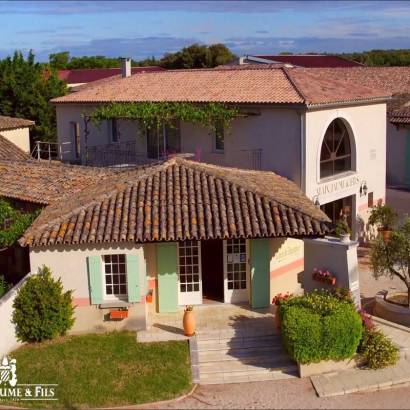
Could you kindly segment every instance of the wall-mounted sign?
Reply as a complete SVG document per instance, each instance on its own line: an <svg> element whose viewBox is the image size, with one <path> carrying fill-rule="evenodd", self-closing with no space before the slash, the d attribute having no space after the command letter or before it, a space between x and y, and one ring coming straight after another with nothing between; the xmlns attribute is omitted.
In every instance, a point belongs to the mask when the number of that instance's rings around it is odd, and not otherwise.
<svg viewBox="0 0 410 410"><path fill-rule="evenodd" d="M346 178L324 184L317 187L317 196L327 195L343 191L353 187L360 184L360 178L356 175L352 176Z"/></svg>

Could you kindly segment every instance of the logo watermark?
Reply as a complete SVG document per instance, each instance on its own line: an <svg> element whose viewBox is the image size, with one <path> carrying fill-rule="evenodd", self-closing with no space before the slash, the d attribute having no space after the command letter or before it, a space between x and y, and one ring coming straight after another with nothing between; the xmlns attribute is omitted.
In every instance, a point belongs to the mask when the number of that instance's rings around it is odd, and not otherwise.
<svg viewBox="0 0 410 410"><path fill-rule="evenodd" d="M54 401L58 400L56 397L56 390L58 386L57 384L17 384L17 364L16 359L4 356L1 362L0 369L0 400L29 401Z"/></svg>

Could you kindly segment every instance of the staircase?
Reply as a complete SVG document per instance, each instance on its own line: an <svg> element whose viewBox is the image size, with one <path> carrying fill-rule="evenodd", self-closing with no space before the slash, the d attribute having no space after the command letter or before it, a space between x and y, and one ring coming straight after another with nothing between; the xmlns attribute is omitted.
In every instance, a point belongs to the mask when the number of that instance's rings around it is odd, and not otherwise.
<svg viewBox="0 0 410 410"><path fill-rule="evenodd" d="M247 327L222 330L211 330L201 333L190 339L190 351L193 379L194 383L207 384L217 384L272 380L293 378L298 376L297 365L290 360L283 348L280 336L272 325L268 327L252 328Z"/></svg>

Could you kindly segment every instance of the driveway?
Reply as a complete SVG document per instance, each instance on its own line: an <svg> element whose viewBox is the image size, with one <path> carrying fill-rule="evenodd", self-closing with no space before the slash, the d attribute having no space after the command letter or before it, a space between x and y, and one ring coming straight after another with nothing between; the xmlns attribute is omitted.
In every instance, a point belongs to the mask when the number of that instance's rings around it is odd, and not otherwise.
<svg viewBox="0 0 410 410"><path fill-rule="evenodd" d="M410 387L392 389L369 393L358 393L326 398L318 398L309 379L295 379L289 380L233 384L199 386L193 395L180 401L176 401L158 406L145 404L144 408L151 409L167 408L182 409L237 409L241 408L252 409L265 409L269 408L276 409L341 409L386 409L390 408L401 409L409 409Z"/></svg>

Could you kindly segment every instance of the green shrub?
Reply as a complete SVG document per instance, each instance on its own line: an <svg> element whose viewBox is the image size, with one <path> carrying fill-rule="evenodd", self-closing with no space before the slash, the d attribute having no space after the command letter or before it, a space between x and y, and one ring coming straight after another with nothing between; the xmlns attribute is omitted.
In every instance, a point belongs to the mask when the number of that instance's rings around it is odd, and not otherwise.
<svg viewBox="0 0 410 410"><path fill-rule="evenodd" d="M6 294L11 287L10 284L8 284L4 277L4 275L0 275L0 298Z"/></svg>
<svg viewBox="0 0 410 410"><path fill-rule="evenodd" d="M359 352L365 359L368 367L374 369L381 369L396 364L399 358L399 349L394 343L379 330L366 330L364 334L359 350Z"/></svg>
<svg viewBox="0 0 410 410"><path fill-rule="evenodd" d="M43 266L36 275L31 276L19 290L13 304L14 310L12 320L16 327L16 333L19 340L25 342L37 342L57 337L56 336L63 335L71 328L74 322L73 314L74 310L72 303L72 291L68 291L64 292L61 279L56 280L51 275L49 267Z"/></svg>
<svg viewBox="0 0 410 410"><path fill-rule="evenodd" d="M344 295L334 294L327 291L316 291L305 295L293 298L281 304L279 308L281 319L281 329L283 342L285 347L292 359L301 364L305 364L327 360L342 360L352 357L356 352L362 336L362 322L360 316L356 311L353 302Z"/></svg>

